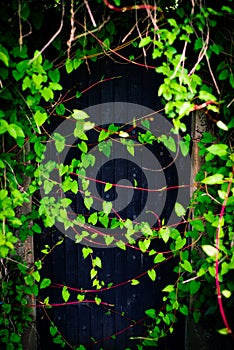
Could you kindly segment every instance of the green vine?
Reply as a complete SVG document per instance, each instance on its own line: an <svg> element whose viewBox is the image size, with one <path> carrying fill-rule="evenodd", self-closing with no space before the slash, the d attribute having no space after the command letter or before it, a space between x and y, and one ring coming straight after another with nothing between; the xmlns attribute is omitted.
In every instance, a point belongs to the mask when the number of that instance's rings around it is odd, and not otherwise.
<svg viewBox="0 0 234 350"><path fill-rule="evenodd" d="M140 350L145 346L158 346L159 340L173 332L178 313L193 318L194 322L203 325L210 323L219 333L229 337L233 336L233 315L234 225L233 221L234 201L233 173L234 169L233 136L233 93L234 83L233 60L233 11L229 0L218 4L211 1L161 1L158 6L149 4L143 1L129 2L126 8L121 0L107 1L42 1L39 7L36 1L21 0L2 5L0 32L0 126L1 144L0 167L0 274L1 278L0 299L0 338L7 350L23 348L21 337L34 320L32 311L33 307L42 307L50 323L50 333L54 343L75 349L84 350L84 345L70 345L47 312L47 308L57 307L47 298L40 300L41 290L52 287L52 278L41 278L41 271L49 254L68 238L62 238L52 247L46 245L42 251L43 257L34 262L29 260L30 253L24 247L30 237L41 234L41 222L46 227L53 227L58 221L67 231L70 227L76 232L74 244L85 244L82 249L83 259L91 259L89 275L95 295L91 300L86 290L77 290L77 303L94 303L98 306L109 306L100 298L99 290L114 288L112 282L108 284L99 277L103 262L100 257L94 255L91 242L98 236L97 224L109 229L110 234L103 234L101 244L108 247L114 243L119 249L126 250L126 245L138 250L152 258L153 266L144 273L156 284L157 267L168 259L167 253L155 250L153 243L157 238L168 246L172 257L176 258L178 263L174 270L176 278L175 283L167 285L163 290L163 306L161 310L149 309L145 311L150 321L149 334L138 337ZM183 234L177 228L163 225L156 230L146 222L136 223L130 219L122 220L118 216L111 220L109 214L115 212L111 202L103 201L101 212L89 213L94 201L89 188L92 179L87 176L87 169L94 166L96 159L89 151L88 131L94 128L99 133L97 145L99 151L109 158L113 144L117 139L134 156L134 142L125 128L111 123L107 129L99 130L85 112L77 109L70 111L65 104L69 99L62 77L80 70L104 55L121 58L130 63L153 69L164 79L158 91L164 107L164 113L173 123L172 135L183 134L178 145L170 135L161 135L157 137L153 134L148 120L140 120L146 131L137 135L137 142L143 145L164 144L173 154L179 150L186 157L192 148L198 147L201 165L192 185L194 189L189 207L185 208L179 203L174 204L177 217L186 225ZM46 147L51 142L59 156L69 144L65 136L57 132L51 135L47 132L54 117L73 123L73 133L81 159L73 159L69 165L56 161L44 161ZM199 140L192 140L186 129L186 119L198 114L202 115L208 127ZM62 193L75 193L82 192L88 215L68 216L68 209L72 201ZM71 304L71 286L60 286L62 304ZM46 32L51 14L55 16L58 25ZM118 228L123 233L124 239L115 239L110 230ZM125 57L121 50L131 46L135 52L131 57ZM126 282L133 286L140 283L140 275ZM104 193L108 191L117 184L104 182ZM87 91L75 91L76 99ZM143 235L139 240L134 237L139 232ZM44 194L40 200L38 193L40 189ZM138 59L139 49L144 61ZM139 187L136 181L132 187Z"/></svg>

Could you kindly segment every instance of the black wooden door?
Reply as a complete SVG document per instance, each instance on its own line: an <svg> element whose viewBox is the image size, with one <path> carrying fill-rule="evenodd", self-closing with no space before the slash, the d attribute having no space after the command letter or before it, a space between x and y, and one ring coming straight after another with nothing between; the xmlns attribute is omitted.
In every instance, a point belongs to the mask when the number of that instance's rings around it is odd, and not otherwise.
<svg viewBox="0 0 234 350"><path fill-rule="evenodd" d="M115 247L107 249L93 246L93 255L101 258L102 264L99 274L99 279L105 281L105 286L99 291L95 291L90 280L89 274L91 266L90 259L84 259L82 253L83 244L76 244L71 238L65 238L64 243L60 245L44 259L43 276L52 279L52 285L40 299L50 294L50 303L58 305L49 310L38 309L38 315L39 349L43 350L59 348L49 340L49 319L53 321L61 333L70 345L66 344L66 350L75 345L83 344L87 349L101 349L112 350L137 349L138 340L130 339L139 336L147 336L147 330L151 322L146 316L145 310L153 308L160 310L162 303L161 291L164 286L173 282L176 277L173 272L173 258L156 268L157 277L154 282L148 277L147 272L154 265L153 258L130 246L123 250ZM156 111L160 109L160 101L157 95L159 80L154 70L135 66L130 64L120 64L106 58L90 66L91 75L85 67L82 71L71 75L66 83L66 88L72 92L65 97L71 98L76 91L83 91L88 87L92 87L79 98L70 99L66 106L70 108L83 109L95 105L114 101L122 103L124 109L126 103L132 103L147 107ZM116 154L117 161L107 159L106 164L99 173L99 180L112 182L127 177L135 176L139 187L146 187L147 177L144 173L144 169L134 165L134 158L121 160L121 155ZM62 306L61 292L64 285L69 287L70 296L69 301L77 301L77 296L82 288L88 291L86 295L88 300L94 300L97 295L104 302L100 306L93 303L76 303ZM145 193L136 194L135 200L129 203L121 214L124 219L128 218L134 219L143 210L148 210L145 206ZM51 229L44 229L42 235L37 238L36 250L39 257L40 251L46 243L52 248L61 237L61 232L55 227ZM163 340L159 349L183 349L183 321L170 346L171 340ZM159 164L166 168L170 156L164 146L160 145L149 151L159 158ZM177 195L177 190L171 191L166 200L166 204L161 215L166 221L171 214ZM172 166L163 173L167 186L177 185L178 181L175 167ZM73 199L73 208L78 214L82 207L82 200L76 195ZM160 247L156 240L153 247L158 250L166 248ZM99 194L104 196L103 185L99 185ZM113 115L114 121L110 117L110 123L118 123L118 118ZM139 285L132 285L132 279L140 281ZM159 222L155 217L155 228ZM160 204L155 203L155 207Z"/></svg>

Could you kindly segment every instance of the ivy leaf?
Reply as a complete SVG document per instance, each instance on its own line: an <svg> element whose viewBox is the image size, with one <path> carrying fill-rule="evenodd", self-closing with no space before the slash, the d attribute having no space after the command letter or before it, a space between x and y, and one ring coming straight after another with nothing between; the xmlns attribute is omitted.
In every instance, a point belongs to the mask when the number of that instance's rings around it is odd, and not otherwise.
<svg viewBox="0 0 234 350"><path fill-rule="evenodd" d="M176 152L176 145L175 141L172 137L172 136L167 137L166 135L162 135L159 139L167 148L173 152Z"/></svg>
<svg viewBox="0 0 234 350"><path fill-rule="evenodd" d="M88 223L92 223L90 224L95 225L97 223L98 217L97 212L95 212L91 214L88 219Z"/></svg>
<svg viewBox="0 0 234 350"><path fill-rule="evenodd" d="M216 124L219 128L225 131L228 131L228 126L225 124L220 120L219 120Z"/></svg>
<svg viewBox="0 0 234 350"><path fill-rule="evenodd" d="M130 136L128 133L121 130L120 130L118 135L122 138L126 138Z"/></svg>
<svg viewBox="0 0 234 350"><path fill-rule="evenodd" d="M55 132L53 135L54 141L55 139L55 144L56 150L60 153L62 152L65 146L65 138L64 136L60 134Z"/></svg>
<svg viewBox="0 0 234 350"><path fill-rule="evenodd" d="M145 314L150 317L154 319L156 319L157 315L156 314L156 310L154 309L149 309L145 311Z"/></svg>
<svg viewBox="0 0 234 350"><path fill-rule="evenodd" d="M204 229L204 225L202 221L203 220L197 219L193 219L195 220L191 220L190 223L193 227L199 231L204 232L205 228Z"/></svg>
<svg viewBox="0 0 234 350"><path fill-rule="evenodd" d="M131 285L134 285L132 286L137 285L140 283L138 280L134 279L131 281Z"/></svg>
<svg viewBox="0 0 234 350"><path fill-rule="evenodd" d="M18 125L14 124L9 124L7 128L7 130L12 137L16 139L16 138L20 137L24 138L25 136L23 131Z"/></svg>
<svg viewBox="0 0 234 350"><path fill-rule="evenodd" d="M173 291L174 291L175 288L174 285L167 285L162 291L162 292L166 292L171 293Z"/></svg>
<svg viewBox="0 0 234 350"><path fill-rule="evenodd" d="M87 153L88 151L88 147L86 143L87 142L82 141L82 142L78 144L78 148L84 153Z"/></svg>
<svg viewBox="0 0 234 350"><path fill-rule="evenodd" d="M162 253L158 253L154 259L154 263L156 263L156 264L161 262L165 260L166 259L163 255Z"/></svg>
<svg viewBox="0 0 234 350"><path fill-rule="evenodd" d="M93 203L93 198L91 197L85 197L84 202L84 204L89 211Z"/></svg>
<svg viewBox="0 0 234 350"><path fill-rule="evenodd" d="M53 90L48 87L44 87L41 91L40 89L40 92L42 96L45 100L47 102L55 97L54 96Z"/></svg>
<svg viewBox="0 0 234 350"><path fill-rule="evenodd" d="M0 121L0 135L5 133L6 132L8 128L8 124L7 121L6 121L2 119Z"/></svg>
<svg viewBox="0 0 234 350"><path fill-rule="evenodd" d="M108 215L111 211L112 209L112 202L110 202L104 201L102 207L103 205L103 209L104 213Z"/></svg>
<svg viewBox="0 0 234 350"><path fill-rule="evenodd" d="M93 279L95 278L97 274L97 269L96 271L93 267L90 271L90 278Z"/></svg>
<svg viewBox="0 0 234 350"><path fill-rule="evenodd" d="M111 140L107 140L109 141L102 142L98 144L98 148L100 152L103 152L106 156L107 157L109 158L110 157L112 144Z"/></svg>
<svg viewBox="0 0 234 350"><path fill-rule="evenodd" d="M216 101L217 99L216 97L207 91L201 90L200 89L199 96L198 95L199 99L207 101L211 100L212 101Z"/></svg>
<svg viewBox="0 0 234 350"><path fill-rule="evenodd" d="M68 290L67 286L63 286L62 293L62 297L65 303L66 302L67 302L70 296L70 294Z"/></svg>
<svg viewBox="0 0 234 350"><path fill-rule="evenodd" d="M147 37L142 38L139 44L139 48L143 47L147 45L151 42L151 37L149 36L145 36Z"/></svg>
<svg viewBox="0 0 234 350"><path fill-rule="evenodd" d="M170 237L170 230L167 226L166 228L161 228L159 231L159 233L164 242L167 243Z"/></svg>
<svg viewBox="0 0 234 350"><path fill-rule="evenodd" d="M146 239L144 240L140 240L138 243L138 245L141 251L144 253L146 252L150 245L151 241L150 239Z"/></svg>
<svg viewBox="0 0 234 350"><path fill-rule="evenodd" d="M155 281L156 277L156 271L153 269L147 271L148 275L152 281Z"/></svg>
<svg viewBox="0 0 234 350"><path fill-rule="evenodd" d="M112 184L107 182L105 185L104 192L106 192L110 189L111 189L113 185Z"/></svg>
<svg viewBox="0 0 234 350"><path fill-rule="evenodd" d="M47 278L45 278L41 281L40 288L41 289L45 288L49 286L50 286L51 282L51 280Z"/></svg>
<svg viewBox="0 0 234 350"><path fill-rule="evenodd" d="M218 252L216 248L210 245L202 245L202 248L207 255L211 257L215 257L217 253Z"/></svg>
<svg viewBox="0 0 234 350"><path fill-rule="evenodd" d="M82 250L83 258L86 259L89 255L93 253L93 250L89 247L83 247Z"/></svg>
<svg viewBox="0 0 234 350"><path fill-rule="evenodd" d="M190 143L191 142L187 141L180 140L179 144L182 155L185 157L188 155L190 147Z"/></svg>
<svg viewBox="0 0 234 350"><path fill-rule="evenodd" d="M52 337L56 335L58 331L57 327L53 325L51 326L50 327L50 333L52 336Z"/></svg>
<svg viewBox="0 0 234 350"><path fill-rule="evenodd" d="M179 307L179 310L183 315L188 316L189 312L188 311L188 307L185 305L183 305Z"/></svg>
<svg viewBox="0 0 234 350"><path fill-rule="evenodd" d="M38 110L34 115L34 119L36 123L39 127L44 124L44 123L48 118L48 116L46 112L42 112Z"/></svg>
<svg viewBox="0 0 234 350"><path fill-rule="evenodd" d="M178 202L176 202L175 205L175 211L178 217L184 216L186 213L186 211L184 207Z"/></svg>
<svg viewBox="0 0 234 350"><path fill-rule="evenodd" d="M200 288L201 284L201 282L197 282L196 280L192 280L190 283L190 287L189 285L190 290L190 294L193 295L197 293Z"/></svg>
<svg viewBox="0 0 234 350"><path fill-rule="evenodd" d="M113 242L114 238L113 236L109 235L105 235L104 238L105 242L107 246L111 244Z"/></svg>
<svg viewBox="0 0 234 350"><path fill-rule="evenodd" d="M46 179L44 182L44 185L43 185L45 193L46 194L50 193L54 185L54 182L52 181L50 181Z"/></svg>
<svg viewBox="0 0 234 350"><path fill-rule="evenodd" d="M194 272L193 271L193 269L191 263L187 260L185 260L182 264L181 262L181 267L186 271L190 273Z"/></svg>
<svg viewBox="0 0 234 350"><path fill-rule="evenodd" d="M224 175L222 174L216 174L209 176L202 180L201 182L205 184L213 185L215 184L219 184L223 183L223 179Z"/></svg>
<svg viewBox="0 0 234 350"><path fill-rule="evenodd" d="M102 262L100 258L98 257L97 257L93 259L93 266L98 266L96 267L102 268Z"/></svg>
<svg viewBox="0 0 234 350"><path fill-rule="evenodd" d="M124 250L126 250L126 246L124 242L120 240L118 241L116 241L116 246L121 249Z"/></svg>
<svg viewBox="0 0 234 350"><path fill-rule="evenodd" d="M88 114L82 110L80 110L74 109L72 114L71 116L76 120L83 120L89 118Z"/></svg>
<svg viewBox="0 0 234 350"><path fill-rule="evenodd" d="M65 107L64 104L61 103L57 105L55 109L57 114L62 115L64 115L65 111Z"/></svg>
<svg viewBox="0 0 234 350"><path fill-rule="evenodd" d="M207 151L215 155L218 155L220 157L225 156L227 153L228 145L224 144L215 144L207 148Z"/></svg>
<svg viewBox="0 0 234 350"><path fill-rule="evenodd" d="M50 70L48 73L48 74L50 78L53 82L58 83L60 80L60 73L58 68L57 68L53 70Z"/></svg>
<svg viewBox="0 0 234 350"><path fill-rule="evenodd" d="M100 133L98 138L98 142L100 142L108 138L110 134L109 132L104 130L103 128Z"/></svg>

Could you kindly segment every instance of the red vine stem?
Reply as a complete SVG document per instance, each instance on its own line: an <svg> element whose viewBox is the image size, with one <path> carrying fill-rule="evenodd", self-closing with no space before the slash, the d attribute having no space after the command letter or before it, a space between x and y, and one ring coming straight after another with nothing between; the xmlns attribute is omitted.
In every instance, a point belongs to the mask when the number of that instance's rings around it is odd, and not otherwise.
<svg viewBox="0 0 234 350"><path fill-rule="evenodd" d="M125 7L117 7L111 4L110 4L108 0L103 0L104 4L109 8L114 11L119 12L124 12L134 10L139 10L143 9L148 10L156 10L157 8L157 6L146 4L137 5Z"/></svg>
<svg viewBox="0 0 234 350"><path fill-rule="evenodd" d="M228 198L231 188L233 178L234 168L230 178L225 198L223 203L221 209L219 217L218 225L216 233L216 246L217 252L216 250L215 270L215 280L217 292L218 304L220 313L224 324L229 334L232 334L232 330L227 320L222 301L222 297L220 285L219 280L219 256L218 258L219 252L220 235L222 224L221 224L224 214L225 214L225 210Z"/></svg>
<svg viewBox="0 0 234 350"><path fill-rule="evenodd" d="M110 184L114 187L137 190L148 192L160 192L165 191L182 188L187 188L193 186L189 184L172 186L159 188L157 189L153 189L138 187L136 187L128 185L123 185L115 183ZM100 180L95 179L90 177L85 176L72 172L70 172L70 175L76 176L84 179L105 185L107 184L107 182Z"/></svg>

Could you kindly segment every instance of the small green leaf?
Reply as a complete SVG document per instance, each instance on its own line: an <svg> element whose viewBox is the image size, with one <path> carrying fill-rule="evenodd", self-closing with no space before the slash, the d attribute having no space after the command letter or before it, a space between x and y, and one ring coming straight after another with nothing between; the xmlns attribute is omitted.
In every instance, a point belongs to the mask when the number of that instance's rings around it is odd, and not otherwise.
<svg viewBox="0 0 234 350"><path fill-rule="evenodd" d="M0 135L5 133L6 132L8 128L8 124L7 121L6 121L2 119L0 121Z"/></svg>
<svg viewBox="0 0 234 350"><path fill-rule="evenodd" d="M91 207L93 203L93 198L91 197L85 197L84 200L84 204L87 209L90 210Z"/></svg>
<svg viewBox="0 0 234 350"><path fill-rule="evenodd" d="M83 258L86 259L89 255L93 253L93 250L89 247L83 247L82 250Z"/></svg>
<svg viewBox="0 0 234 350"><path fill-rule="evenodd" d="M85 111L81 110L74 109L72 115L71 115L74 119L80 121L78 120L83 120L89 118L88 114Z"/></svg>
<svg viewBox="0 0 234 350"><path fill-rule="evenodd" d="M53 90L47 87L45 87L41 90L40 91L40 92L42 96L45 100L47 103L50 99L51 101L54 97L54 95Z"/></svg>
<svg viewBox="0 0 234 350"><path fill-rule="evenodd" d="M202 180L201 182L205 184L213 185L215 184L219 184L223 183L223 179L224 175L222 174L216 174L209 176Z"/></svg>
<svg viewBox="0 0 234 350"><path fill-rule="evenodd" d="M98 142L100 142L106 139L110 136L110 133L107 131L103 129L102 129L100 133L98 138Z"/></svg>
<svg viewBox="0 0 234 350"><path fill-rule="evenodd" d="M215 155L217 155L221 157L226 155L227 153L228 145L224 144L215 144L207 148L207 151Z"/></svg>
<svg viewBox="0 0 234 350"><path fill-rule="evenodd" d="M204 225L201 219L194 219L190 221L190 223L193 227L199 231L203 232L205 230Z"/></svg>
<svg viewBox="0 0 234 350"><path fill-rule="evenodd" d="M1 44L0 46L0 61L2 61L8 68L9 64L9 56L7 51Z"/></svg>
<svg viewBox="0 0 234 350"><path fill-rule="evenodd" d="M161 262L165 260L165 256L164 258L163 253L158 253L154 259L154 263L156 263L156 264Z"/></svg>
<svg viewBox="0 0 234 350"><path fill-rule="evenodd" d="M220 329L219 328L218 333L224 335L228 335L229 333L228 329L226 328L222 328L224 329Z"/></svg>
<svg viewBox="0 0 234 350"><path fill-rule="evenodd" d="M216 248L210 245L202 245L202 248L207 255L211 257L212 257L216 256L217 252L218 252Z"/></svg>
<svg viewBox="0 0 234 350"><path fill-rule="evenodd" d="M197 282L196 280L192 280L190 283L189 287L190 289L190 294L193 295L197 293L200 288L201 284L201 282Z"/></svg>
<svg viewBox="0 0 234 350"><path fill-rule="evenodd" d="M99 305L101 304L101 298L100 298L96 296L94 300L95 300L96 304Z"/></svg>
<svg viewBox="0 0 234 350"><path fill-rule="evenodd" d="M93 267L90 271L90 278L93 279L95 278L97 274L97 269L96 271Z"/></svg>
<svg viewBox="0 0 234 350"><path fill-rule="evenodd" d="M159 233L164 242L167 243L170 237L170 231L169 227L165 227L167 228L161 228L159 231Z"/></svg>
<svg viewBox="0 0 234 350"><path fill-rule="evenodd" d="M88 219L88 223L92 223L90 224L95 225L97 223L98 217L97 212L95 212L91 214Z"/></svg>
<svg viewBox="0 0 234 350"><path fill-rule="evenodd" d="M183 305L179 307L179 310L183 315L188 316L189 313L188 308L186 305Z"/></svg>
<svg viewBox="0 0 234 350"><path fill-rule="evenodd" d="M185 260L182 264L181 262L181 266L184 270L190 272L188 273L192 273L193 269L191 263L187 260Z"/></svg>
<svg viewBox="0 0 234 350"><path fill-rule="evenodd" d="M84 153L87 153L88 151L88 147L86 143L87 142L82 141L82 142L78 144L78 148Z"/></svg>
<svg viewBox="0 0 234 350"><path fill-rule="evenodd" d="M61 103L55 106L57 107L55 109L57 114L62 115L66 114L65 113L65 108L64 104Z"/></svg>
<svg viewBox="0 0 234 350"><path fill-rule="evenodd" d="M62 297L65 303L66 302L67 302L70 296L70 294L68 290L67 286L63 286L62 293Z"/></svg>
<svg viewBox="0 0 234 350"><path fill-rule="evenodd" d="M111 140L107 140L109 141L102 142L98 144L98 148L100 152L103 152L106 156L107 157L109 158L110 157L112 144Z"/></svg>
<svg viewBox="0 0 234 350"><path fill-rule="evenodd" d="M58 331L57 327L53 325L54 326L50 326L50 333L53 337L54 336L56 335Z"/></svg>
<svg viewBox="0 0 234 350"><path fill-rule="evenodd" d="M45 288L49 286L50 286L51 282L51 280L47 278L45 278L41 281L40 288L41 289Z"/></svg>
<svg viewBox="0 0 234 350"><path fill-rule="evenodd" d="M93 266L98 266L96 267L102 268L102 262L100 258L99 257L95 257L97 258L94 258L92 262L93 262Z"/></svg>
<svg viewBox="0 0 234 350"><path fill-rule="evenodd" d="M147 37L142 38L139 44L139 48L143 47L147 45L151 42L151 40L150 36L145 36Z"/></svg>
<svg viewBox="0 0 234 350"><path fill-rule="evenodd" d="M219 120L216 125L221 129L227 131L228 131L228 126L225 124L220 120Z"/></svg>
<svg viewBox="0 0 234 350"><path fill-rule="evenodd" d="M104 201L103 204L102 203L104 213L108 215L111 211L112 209L112 202L108 202Z"/></svg>
<svg viewBox="0 0 234 350"><path fill-rule="evenodd" d="M56 150L60 153L62 152L65 146L65 141L66 141L64 136L60 134L55 132L53 135L54 141L55 139L55 144Z"/></svg>
<svg viewBox="0 0 234 350"><path fill-rule="evenodd" d="M144 240L139 240L138 245L141 251L144 253L146 252L150 245L151 241L150 239L146 239Z"/></svg>
<svg viewBox="0 0 234 350"><path fill-rule="evenodd" d="M38 110L34 115L34 119L37 125L40 126L44 124L44 123L48 118L48 116L46 112L42 112Z"/></svg>
<svg viewBox="0 0 234 350"><path fill-rule="evenodd" d="M114 186L112 184L107 182L105 185L104 192L106 192Z"/></svg>
<svg viewBox="0 0 234 350"><path fill-rule="evenodd" d="M178 202L176 202L175 205L175 211L178 217L184 216L186 213L186 211L184 207Z"/></svg>
<svg viewBox="0 0 234 350"><path fill-rule="evenodd" d="M154 309L149 309L145 311L145 314L150 317L154 319L156 319L157 315L156 314L156 310Z"/></svg>
<svg viewBox="0 0 234 350"><path fill-rule="evenodd" d="M114 238L113 236L109 235L105 235L104 238L105 242L107 246L111 244L113 242Z"/></svg>
<svg viewBox="0 0 234 350"><path fill-rule="evenodd" d="M156 271L153 269L147 271L148 275L152 281L155 281L156 277Z"/></svg>
<svg viewBox="0 0 234 350"><path fill-rule="evenodd" d="M48 73L48 74L50 78L53 82L58 83L60 80L60 73L58 68L57 68L53 70L50 70Z"/></svg>
<svg viewBox="0 0 234 350"><path fill-rule="evenodd" d="M222 291L222 295L226 298L230 298L232 294L231 291L225 289L225 290Z"/></svg>
<svg viewBox="0 0 234 350"><path fill-rule="evenodd" d="M116 246L121 249L124 250L126 250L126 245L123 241L119 240L121 241L116 241Z"/></svg>
<svg viewBox="0 0 234 350"><path fill-rule="evenodd" d="M132 280L131 281L131 285L134 285L132 286L137 285L140 283L138 280L134 279Z"/></svg>
<svg viewBox="0 0 234 350"><path fill-rule="evenodd" d="M126 138L130 136L128 133L121 130L120 130L118 134L121 138Z"/></svg>
<svg viewBox="0 0 234 350"><path fill-rule="evenodd" d="M172 285L167 285L162 291L162 292L166 292L171 293L173 290L174 292L175 287Z"/></svg>
<svg viewBox="0 0 234 350"><path fill-rule="evenodd" d="M46 179L44 182L44 185L43 185L45 193L46 194L50 193L54 185L54 182L52 181L50 181Z"/></svg>

